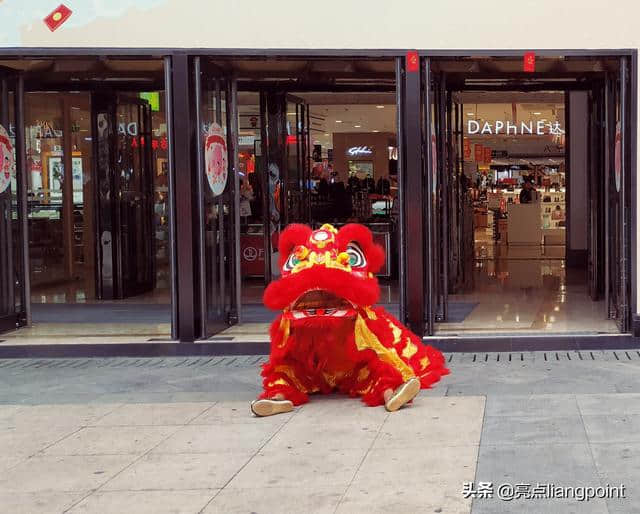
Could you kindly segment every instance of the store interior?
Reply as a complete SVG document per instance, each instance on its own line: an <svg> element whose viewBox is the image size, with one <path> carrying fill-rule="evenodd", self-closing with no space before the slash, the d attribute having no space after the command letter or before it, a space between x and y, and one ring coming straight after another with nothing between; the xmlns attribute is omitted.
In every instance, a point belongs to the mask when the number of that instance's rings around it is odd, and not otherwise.
<svg viewBox="0 0 640 514"><path fill-rule="evenodd" d="M170 312L169 224L167 151L168 147L161 60L147 61L102 60L99 66L94 60L78 61L29 60L8 62L15 68L22 69L27 77L24 106L29 268L32 325L12 334L18 340L32 341L57 335L78 336L169 337L171 333ZM97 112L104 103L109 104L102 119ZM72 181L63 180L67 168L72 169ZM112 244L118 255L106 250ZM122 229L113 229L117 221ZM17 192L14 176L12 187Z"/></svg>
<svg viewBox="0 0 640 514"><path fill-rule="evenodd" d="M453 94L463 132L457 142L456 155L462 170L460 220L455 232L468 250L462 273L451 272L447 317L441 316L436 325L437 334L464 335L491 333L519 334L570 333L617 333L618 329L614 321L609 319L604 298L594 299L589 294L587 272L587 246L568 242L568 228L574 232L574 239L587 232L589 198L587 194L587 162L577 158L587 139L573 139L574 146L571 160L567 136L567 94L563 91L526 92L467 91ZM464 214L473 216L473 225L464 221ZM568 200L570 182L573 193L570 207ZM572 251L579 257L571 260ZM580 128L575 126L576 137Z"/></svg>
<svg viewBox="0 0 640 514"><path fill-rule="evenodd" d="M292 92L287 103L286 122L286 145L288 173L300 169L307 178L306 188L289 205L289 220L307 223L315 227L329 222L338 227L349 222L365 223L373 232L375 238L385 249L389 258L379 274L381 286L381 302L397 312L398 305L397 266L397 237L398 205L396 121L395 94L375 92L338 93L334 92ZM243 315L246 322L265 322L273 316L261 307L265 281L263 200L260 167L263 163L260 155L261 119L258 93L239 93L239 172L241 176L241 259ZM272 247L271 278L279 276L276 248ZM277 218L272 229L281 230L286 223L285 213L277 209ZM301 126L299 107L304 110L305 123ZM307 209L300 209L296 202L308 202ZM308 143L301 147L298 138L305 138ZM305 155L296 155L303 150Z"/></svg>

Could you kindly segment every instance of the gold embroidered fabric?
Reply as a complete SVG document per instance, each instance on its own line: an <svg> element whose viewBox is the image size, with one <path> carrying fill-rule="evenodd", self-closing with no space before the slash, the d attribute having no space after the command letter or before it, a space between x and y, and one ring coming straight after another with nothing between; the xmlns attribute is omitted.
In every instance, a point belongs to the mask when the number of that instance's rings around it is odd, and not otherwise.
<svg viewBox="0 0 640 514"><path fill-rule="evenodd" d="M377 337L368 327L364 319L358 314L355 324L355 342L358 350L372 349L382 360L390 364L400 372L405 382L415 376L412 368L401 359L394 348L387 348L381 343Z"/></svg>

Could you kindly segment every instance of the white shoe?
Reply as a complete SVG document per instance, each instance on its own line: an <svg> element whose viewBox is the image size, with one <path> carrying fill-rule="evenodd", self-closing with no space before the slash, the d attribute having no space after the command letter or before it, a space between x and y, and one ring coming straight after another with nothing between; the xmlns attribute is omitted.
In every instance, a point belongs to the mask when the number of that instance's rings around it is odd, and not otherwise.
<svg viewBox="0 0 640 514"><path fill-rule="evenodd" d="M396 411L404 405L416 397L420 390L420 381L415 376L397 388L389 399L385 403L385 407L387 411L392 412Z"/></svg>
<svg viewBox="0 0 640 514"><path fill-rule="evenodd" d="M256 400L251 403L251 411L255 416L262 417L283 413L290 412L294 409L293 403L289 400L260 399L262 400Z"/></svg>

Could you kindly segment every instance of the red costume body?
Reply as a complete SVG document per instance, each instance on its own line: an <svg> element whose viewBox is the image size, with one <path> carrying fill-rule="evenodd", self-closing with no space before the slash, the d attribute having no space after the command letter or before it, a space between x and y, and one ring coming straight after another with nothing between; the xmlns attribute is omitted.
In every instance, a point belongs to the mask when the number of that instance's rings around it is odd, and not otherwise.
<svg viewBox="0 0 640 514"><path fill-rule="evenodd" d="M371 232L363 225L349 224L337 230L329 224L314 232L306 225L290 225L281 235L279 245L282 277L269 285L263 295L266 307L283 312L271 325L271 355L262 372L264 390L260 399L283 398L299 405L308 401L308 394L336 391L360 397L370 406L385 404L384 391L395 389L415 377L419 380L421 388L428 388L449 372L445 367L443 355L436 349L423 344L421 340L381 307L372 307L379 299L379 285L374 275L384 263L384 250L373 242Z"/></svg>

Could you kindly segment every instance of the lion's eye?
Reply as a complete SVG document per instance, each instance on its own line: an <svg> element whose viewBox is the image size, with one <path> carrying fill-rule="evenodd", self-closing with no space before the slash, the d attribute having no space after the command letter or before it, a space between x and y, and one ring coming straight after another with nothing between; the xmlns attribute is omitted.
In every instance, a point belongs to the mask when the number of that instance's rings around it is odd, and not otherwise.
<svg viewBox="0 0 640 514"><path fill-rule="evenodd" d="M347 247L346 251L350 258L349 263L351 267L359 268L360 267L365 267L367 264L364 254L358 244L352 241Z"/></svg>
<svg viewBox="0 0 640 514"><path fill-rule="evenodd" d="M292 253L284 264L283 267L283 271L288 271L286 272L293 270L296 265L300 262L296 255Z"/></svg>

